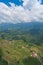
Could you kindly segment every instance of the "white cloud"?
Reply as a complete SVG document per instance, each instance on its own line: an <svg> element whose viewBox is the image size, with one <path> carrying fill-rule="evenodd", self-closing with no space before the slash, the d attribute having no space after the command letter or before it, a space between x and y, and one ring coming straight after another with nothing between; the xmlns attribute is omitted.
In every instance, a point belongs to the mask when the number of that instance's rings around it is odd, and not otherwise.
<svg viewBox="0 0 43 65"><path fill-rule="evenodd" d="M23 1L23 6L26 6L28 4L29 0L23 0L24 2Z"/></svg>
<svg viewBox="0 0 43 65"><path fill-rule="evenodd" d="M10 2L9 4L12 6L10 7L5 4L1 2L0 3L0 23L4 22L8 22L15 23L25 22L38 21L43 21L43 5L40 4L40 0L38 3L38 0L22 0L24 1L23 6L15 6L15 4Z"/></svg>

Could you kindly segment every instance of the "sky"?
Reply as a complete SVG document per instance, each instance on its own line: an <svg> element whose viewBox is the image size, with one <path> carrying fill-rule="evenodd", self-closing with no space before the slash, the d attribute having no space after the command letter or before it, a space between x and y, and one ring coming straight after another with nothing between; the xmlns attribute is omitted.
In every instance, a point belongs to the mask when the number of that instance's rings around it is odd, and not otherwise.
<svg viewBox="0 0 43 65"><path fill-rule="evenodd" d="M28 22L34 22L32 21L39 22L43 22L43 0L0 0L0 23L15 23Z"/></svg>

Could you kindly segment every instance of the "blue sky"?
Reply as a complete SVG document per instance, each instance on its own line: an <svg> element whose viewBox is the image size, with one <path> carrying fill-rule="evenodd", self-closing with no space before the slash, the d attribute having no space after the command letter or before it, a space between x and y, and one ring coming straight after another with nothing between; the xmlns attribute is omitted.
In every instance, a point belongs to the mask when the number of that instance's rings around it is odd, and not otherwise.
<svg viewBox="0 0 43 65"><path fill-rule="evenodd" d="M17 5L22 5L23 3L23 1L21 0L0 0L0 2L3 2L8 5L10 4L7 2L11 2L16 4Z"/></svg>
<svg viewBox="0 0 43 65"><path fill-rule="evenodd" d="M11 2L16 4L17 5L22 5L23 3L23 1L21 0L0 0L0 2L3 2L8 5L10 4L7 2ZM43 4L43 0L41 0L41 4Z"/></svg>
<svg viewBox="0 0 43 65"><path fill-rule="evenodd" d="M43 4L43 0L41 0L41 4Z"/></svg>
<svg viewBox="0 0 43 65"><path fill-rule="evenodd" d="M6 22L5 23L7 22L8 24L9 22L12 23L17 23L26 22L30 22L34 21L43 22L43 0L0 0L0 23L4 22L2 23ZM15 7L15 5L16 5L16 6ZM21 5L22 5L22 6L21 7ZM9 6L10 6L10 7L9 8Z"/></svg>

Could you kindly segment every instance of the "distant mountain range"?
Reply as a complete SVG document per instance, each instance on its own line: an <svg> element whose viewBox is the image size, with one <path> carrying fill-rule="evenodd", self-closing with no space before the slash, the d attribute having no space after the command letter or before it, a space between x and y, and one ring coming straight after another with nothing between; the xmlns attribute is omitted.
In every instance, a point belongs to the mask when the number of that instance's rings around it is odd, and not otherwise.
<svg viewBox="0 0 43 65"><path fill-rule="evenodd" d="M16 38L16 40L20 39L18 40L23 40L27 42L31 42L39 45L39 44L43 44L43 22L31 22L27 23L19 23L15 24L9 23L1 23L0 26L0 39L2 39L15 40Z"/></svg>
<svg viewBox="0 0 43 65"><path fill-rule="evenodd" d="M22 29L20 30L25 29L35 29L33 28L38 29L43 29L43 22L30 22L28 23L19 23L15 24L11 23L1 23L0 26L0 31L5 30L12 29L10 28L15 29Z"/></svg>

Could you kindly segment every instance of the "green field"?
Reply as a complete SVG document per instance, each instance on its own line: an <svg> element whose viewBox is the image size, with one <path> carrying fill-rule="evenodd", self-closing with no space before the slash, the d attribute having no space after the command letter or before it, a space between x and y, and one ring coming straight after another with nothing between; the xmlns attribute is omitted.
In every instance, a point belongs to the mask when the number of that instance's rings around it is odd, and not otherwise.
<svg viewBox="0 0 43 65"><path fill-rule="evenodd" d="M22 64L25 65L25 63L23 61L25 61L26 58L28 58L29 61L26 61L31 63L31 61L33 62L34 65L36 65L34 63L35 63L34 60L32 61L32 59L31 59L32 57L31 57L32 53L31 53L31 49L36 52L38 56L38 59L36 58L38 61L35 60L36 62L38 62L38 63L41 62L41 64L40 65L42 64L42 57L43 57L43 46L38 46L34 44L34 45L32 45L28 43L28 44L22 40L12 40L12 41L8 41L8 40L0 40L0 47L2 49L2 59L4 59L7 62L9 63L8 65L11 65L12 64L12 65L19 65L19 64L23 65ZM26 64L26 65L31 65L31 64ZM2 65L6 65L6 64L2 64ZM30 61L29 58L30 58ZM39 64L36 64L39 65ZM31 57L31 58L30 58ZM34 58L33 58L34 59ZM19 64L18 64L19 63Z"/></svg>
<svg viewBox="0 0 43 65"><path fill-rule="evenodd" d="M2 29L2 30L0 29L1 31L0 31L0 65L43 65L43 29L42 28L37 28L37 26L35 28L33 27L33 28L27 27L27 28L26 27L25 28L20 28L16 26L15 28L13 27L13 28L9 28L4 30ZM40 27L40 26L39 27ZM29 29L28 29L29 28Z"/></svg>

